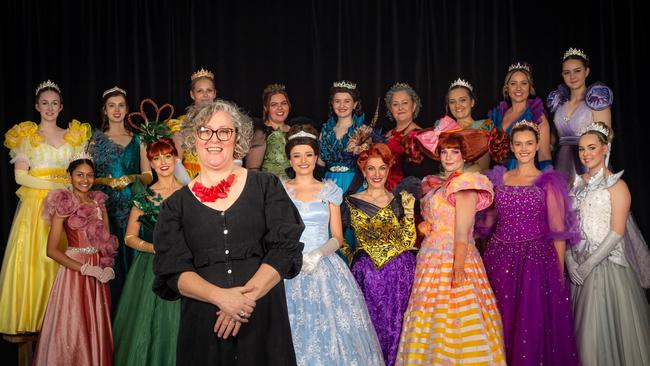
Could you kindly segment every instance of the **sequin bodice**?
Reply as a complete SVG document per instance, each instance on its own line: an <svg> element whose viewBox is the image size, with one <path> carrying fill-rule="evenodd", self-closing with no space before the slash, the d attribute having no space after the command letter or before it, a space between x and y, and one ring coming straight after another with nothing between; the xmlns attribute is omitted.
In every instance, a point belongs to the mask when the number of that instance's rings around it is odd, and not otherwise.
<svg viewBox="0 0 650 366"><path fill-rule="evenodd" d="M396 256L407 250L418 250L414 247L416 236L414 220L403 216L399 218L395 211L395 200L388 205L377 210L374 214L362 208L368 204L354 197L346 198L346 203L349 208L351 226L353 227L357 244L355 252L363 251L369 256L377 268L380 268Z"/></svg>
<svg viewBox="0 0 650 366"><path fill-rule="evenodd" d="M580 224L583 240L573 249L577 262L582 263L592 253L598 248L600 244L610 231L611 225L611 197L608 188L615 184L623 173L621 172L606 177L602 171L592 177L589 182L585 182L580 176L577 176L572 191L579 214L580 218ZM628 263L625 258L623 246L623 240L616 245L609 255L608 260L627 267Z"/></svg>
<svg viewBox="0 0 650 366"><path fill-rule="evenodd" d="M500 185L495 187L495 206L499 213L499 223L496 228L494 235L503 242L520 242L541 237L546 229L546 225L545 192L539 187L535 185L525 186L518 186Z"/></svg>

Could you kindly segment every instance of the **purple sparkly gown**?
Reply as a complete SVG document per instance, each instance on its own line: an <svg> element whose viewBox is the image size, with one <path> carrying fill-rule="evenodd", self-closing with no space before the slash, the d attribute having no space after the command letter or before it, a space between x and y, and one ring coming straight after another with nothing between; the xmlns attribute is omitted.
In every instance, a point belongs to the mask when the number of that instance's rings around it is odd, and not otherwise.
<svg viewBox="0 0 650 366"><path fill-rule="evenodd" d="M560 268L553 240L567 240L567 244L577 243L579 228L568 195L567 178L551 169L545 170L531 186L509 186L504 184L503 179L506 169L500 166L487 173L494 185L495 195L494 206L486 216L477 221L477 228L483 234L488 233L490 227L496 224L484 254L484 265L502 317L507 361L508 365L579 365L579 357L576 346L570 302L570 285Z"/></svg>
<svg viewBox="0 0 650 366"><path fill-rule="evenodd" d="M386 365L392 366L395 362L399 344L404 313L407 308L414 276L416 261L414 252L416 235L414 220L404 216L402 206L395 197L390 204L382 208L351 196L345 199L349 215L349 219L357 241L351 270L364 296L368 310L379 340Z"/></svg>

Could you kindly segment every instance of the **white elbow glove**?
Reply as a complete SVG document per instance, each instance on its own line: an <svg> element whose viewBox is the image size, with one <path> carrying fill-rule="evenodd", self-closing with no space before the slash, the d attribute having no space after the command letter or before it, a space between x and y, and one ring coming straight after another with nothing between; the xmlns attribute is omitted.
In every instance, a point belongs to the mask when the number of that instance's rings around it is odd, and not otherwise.
<svg viewBox="0 0 650 366"><path fill-rule="evenodd" d="M66 188L66 185L62 183L54 182L35 177L29 174L27 170L15 169L15 179L16 183L22 186L38 189L42 189L51 190L57 189Z"/></svg>
<svg viewBox="0 0 650 366"><path fill-rule="evenodd" d="M615 232L610 230L606 237L602 241L599 246L577 269L577 273L581 278L586 279L595 266L597 266L600 262L608 257L611 251L615 249L616 245L622 240L622 236Z"/></svg>
<svg viewBox="0 0 650 366"><path fill-rule="evenodd" d="M191 180L191 179L186 169L183 165L181 159L176 159L175 163L174 174L174 175L177 179L182 185L187 185Z"/></svg>
<svg viewBox="0 0 650 366"><path fill-rule="evenodd" d="M313 272L316 268L320 260L325 256L331 255L339 249L340 245L336 238L331 238L320 247L313 250L303 255L303 265L301 269L302 272L309 273Z"/></svg>

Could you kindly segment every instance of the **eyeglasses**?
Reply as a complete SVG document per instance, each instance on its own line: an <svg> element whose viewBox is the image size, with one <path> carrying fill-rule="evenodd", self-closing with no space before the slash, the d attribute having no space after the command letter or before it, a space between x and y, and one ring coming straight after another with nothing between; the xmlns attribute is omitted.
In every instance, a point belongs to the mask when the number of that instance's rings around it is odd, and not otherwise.
<svg viewBox="0 0 650 366"><path fill-rule="evenodd" d="M232 137L236 129L230 128L220 128L216 130L213 130L209 128L203 126L198 129L197 134L198 138L205 141L209 141L213 135L216 135L218 140L222 142L228 142Z"/></svg>

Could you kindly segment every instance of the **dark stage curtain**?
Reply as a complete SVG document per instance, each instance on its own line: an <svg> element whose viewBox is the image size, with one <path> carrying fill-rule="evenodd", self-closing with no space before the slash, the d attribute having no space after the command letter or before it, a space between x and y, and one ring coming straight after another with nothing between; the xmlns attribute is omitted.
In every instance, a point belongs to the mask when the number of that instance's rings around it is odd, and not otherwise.
<svg viewBox="0 0 650 366"><path fill-rule="evenodd" d="M345 78L356 81L362 93L364 110L370 118L378 100L395 81L409 82L420 95L424 105L417 120L423 126L429 126L444 113L444 95L450 82L460 76L473 83L478 98L474 118L483 118L489 108L501 100L501 89L508 64L521 59L532 63L536 90L543 98L562 81L560 73L562 53L569 47L581 48L591 56L590 82L601 80L614 90L613 125L616 133L612 161L615 169L626 169L625 179L633 193L633 211L647 238L650 233L649 194L641 179L648 166L647 135L642 114L648 76L642 69L641 53L648 44L648 13L641 12L641 1L629 0L565 1L515 1L509 0L437 1L274 1L270 2L122 0L64 1L4 0L0 6L0 113L2 134L18 121L37 120L33 97L35 85L49 78L62 87L65 108L58 120L63 127L72 117L98 125L101 92L117 84L127 90L131 110L137 109L141 99L149 97L160 103L171 102L179 115L190 102L188 91L190 74L201 66L215 72L220 97L234 101L258 117L261 113L261 92L266 83L285 83L292 100L292 116L308 116L320 124L328 117L328 88L334 80ZM15 184L6 148L1 159L0 251L4 248L16 205ZM384 109L382 104L380 121L389 129Z"/></svg>

